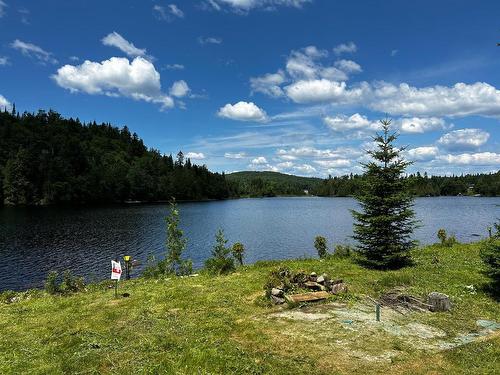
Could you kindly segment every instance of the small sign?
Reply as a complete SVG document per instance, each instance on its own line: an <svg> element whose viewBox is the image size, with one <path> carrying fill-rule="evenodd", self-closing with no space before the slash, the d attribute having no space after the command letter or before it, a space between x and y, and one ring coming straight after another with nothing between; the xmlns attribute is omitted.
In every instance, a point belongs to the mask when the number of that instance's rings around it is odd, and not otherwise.
<svg viewBox="0 0 500 375"><path fill-rule="evenodd" d="M121 275L122 271L120 262L117 262L112 260L111 262L112 266L111 280L120 280Z"/></svg>

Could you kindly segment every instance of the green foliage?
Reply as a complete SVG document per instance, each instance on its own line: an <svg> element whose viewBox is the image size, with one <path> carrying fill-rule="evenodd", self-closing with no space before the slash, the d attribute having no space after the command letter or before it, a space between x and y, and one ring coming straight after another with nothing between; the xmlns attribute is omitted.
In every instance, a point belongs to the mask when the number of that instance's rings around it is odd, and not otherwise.
<svg viewBox="0 0 500 375"><path fill-rule="evenodd" d="M438 238L440 242L440 245L446 247L451 247L457 243L458 243L455 236L453 235L448 236L445 230L445 229L442 228L438 230L437 235Z"/></svg>
<svg viewBox="0 0 500 375"><path fill-rule="evenodd" d="M174 275L188 275L193 273L192 262L190 259L182 259L182 255L186 248L187 240L183 236L183 231L179 227L179 210L175 201L173 198L170 203L170 214L165 218L167 235L166 238L166 254L164 259L157 262L154 255L148 257L148 265L144 273L145 277L154 277Z"/></svg>
<svg viewBox="0 0 500 375"><path fill-rule="evenodd" d="M0 204L17 205L30 205L68 203L97 203L120 202L129 200L148 201L168 200L172 197L185 200L216 199L227 198L232 194L223 174L211 173L206 166L194 165L180 153L183 158L174 161L171 155L162 155L159 151L147 148L136 134L131 134L127 127L119 129L106 123L98 124L94 122L83 125L78 119L65 119L53 111L40 111L36 114L26 113L21 115L0 111Z"/></svg>
<svg viewBox="0 0 500 375"><path fill-rule="evenodd" d="M228 241L224 236L224 233L222 229L219 229L216 234L216 242L213 248L211 258L207 259L205 263L205 267L210 274L215 275L221 275L228 274L234 271L235 269L234 259L231 256L231 248L226 246Z"/></svg>
<svg viewBox="0 0 500 375"><path fill-rule="evenodd" d="M285 195L307 195L305 191L307 191L311 194L321 184L322 180L318 178L296 176L275 172L263 171L265 172L251 171L237 172L226 175L226 178L238 195L243 196L251 196L255 197Z"/></svg>
<svg viewBox="0 0 500 375"><path fill-rule="evenodd" d="M323 259L327 257L328 255L327 241L325 237L321 236L315 236L314 246L317 251L319 258Z"/></svg>
<svg viewBox="0 0 500 375"><path fill-rule="evenodd" d="M70 270L66 270L63 272L62 281L60 285L59 284L59 289L63 294L68 293L73 293L85 290L85 283L83 277L78 277L74 276Z"/></svg>
<svg viewBox="0 0 500 375"><path fill-rule="evenodd" d="M389 132L391 120L381 120L383 134L377 134L374 140L377 144L376 149L367 153L375 160L363 165L365 169L363 189L356 197L362 208L361 212L352 211L355 220L354 229L354 237L359 243L357 249L365 266L381 269L399 268L409 263L411 249L416 245L410 238L416 224L412 207L412 198L408 193L405 182L400 177L411 163L401 157L402 149L394 148L394 142L397 138L397 134Z"/></svg>
<svg viewBox="0 0 500 375"><path fill-rule="evenodd" d="M243 264L243 261L245 250L243 243L237 242L233 244L232 249L232 254L235 260L237 260L240 266L244 265Z"/></svg>
<svg viewBox="0 0 500 375"><path fill-rule="evenodd" d="M497 236L484 242L481 249L481 257L486 267L486 275L490 278L491 284L490 283L491 289L497 296L500 296L500 238Z"/></svg>
<svg viewBox="0 0 500 375"><path fill-rule="evenodd" d="M70 270L65 270L62 276L62 280L59 284L59 276L58 272L54 271L50 271L45 282L45 291L49 294L53 295L58 294L67 294L79 292L85 290L86 286L83 277L78 277L74 276Z"/></svg>
<svg viewBox="0 0 500 375"><path fill-rule="evenodd" d="M351 256L353 252L353 248L349 245L345 245L339 244L337 246L336 244L334 251L333 256L343 258L347 258Z"/></svg>
<svg viewBox="0 0 500 375"><path fill-rule="evenodd" d="M58 279L58 272L54 271L49 272L49 273L45 282L45 291L49 294L53 295L58 293L59 292Z"/></svg>

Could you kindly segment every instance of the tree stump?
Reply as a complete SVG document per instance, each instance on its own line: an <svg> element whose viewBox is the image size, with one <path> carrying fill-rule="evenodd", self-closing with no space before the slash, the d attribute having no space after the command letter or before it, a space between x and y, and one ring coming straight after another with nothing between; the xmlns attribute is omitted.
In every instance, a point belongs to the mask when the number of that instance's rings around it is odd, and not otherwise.
<svg viewBox="0 0 500 375"><path fill-rule="evenodd" d="M451 302L449 298L450 297L445 294L436 292L431 292L428 296L428 301L427 301L430 306L430 310L434 312L445 311L449 311L451 308Z"/></svg>

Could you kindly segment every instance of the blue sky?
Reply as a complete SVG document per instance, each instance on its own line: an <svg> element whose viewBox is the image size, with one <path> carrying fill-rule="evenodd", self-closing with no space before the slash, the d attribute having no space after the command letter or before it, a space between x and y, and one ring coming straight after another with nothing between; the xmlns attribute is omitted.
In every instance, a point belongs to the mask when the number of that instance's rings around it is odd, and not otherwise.
<svg viewBox="0 0 500 375"><path fill-rule="evenodd" d="M364 149L371 147L370 139L378 127L377 120L388 115L400 134L400 144L407 146L406 156L416 162L410 169L435 174L497 171L500 165L500 47L495 46L500 40L500 1L358 1L298 0L91 1L26 1L0 0L0 107L15 105L18 110L54 109L66 116L77 117L84 121L110 122L118 126L126 125L141 136L147 145L168 154L182 150L195 161L217 171L270 170L301 175L322 176L360 172L359 162L365 161Z"/></svg>

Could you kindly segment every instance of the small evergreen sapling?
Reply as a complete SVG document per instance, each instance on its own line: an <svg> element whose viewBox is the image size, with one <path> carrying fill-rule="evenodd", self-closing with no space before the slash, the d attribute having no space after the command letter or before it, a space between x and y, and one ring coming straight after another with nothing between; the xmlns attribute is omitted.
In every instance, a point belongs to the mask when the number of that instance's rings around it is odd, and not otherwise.
<svg viewBox="0 0 500 375"><path fill-rule="evenodd" d="M326 258L328 254L327 241L325 237L321 236L316 236L315 239L314 243L314 247L316 248L318 255L320 259Z"/></svg>
<svg viewBox="0 0 500 375"><path fill-rule="evenodd" d="M245 250L243 243L237 242L233 244L232 249L232 253L233 257L237 260L240 266L243 266L243 261Z"/></svg>
<svg viewBox="0 0 500 375"><path fill-rule="evenodd" d="M380 120L382 127L382 133L375 136L376 149L367 152L374 160L363 164L365 171L365 178L361 191L356 196L362 211L351 210L355 220L354 229L354 239L358 241L357 249L365 266L380 269L389 269L402 267L410 262L410 250L416 245L411 236L416 225L412 208L413 200L407 188L405 180L400 177L411 163L400 156L404 148L395 148L394 143L398 136L390 131L391 120Z"/></svg>
<svg viewBox="0 0 500 375"><path fill-rule="evenodd" d="M170 214L165 218L167 229L167 238L166 243L167 253L164 261L161 261L158 265L163 274L188 275L192 273L192 264L191 260L182 259L182 255L186 248L187 241L183 236L183 232L179 227L179 211L176 204L175 199L173 199L170 204Z"/></svg>
<svg viewBox="0 0 500 375"><path fill-rule="evenodd" d="M222 229L219 229L216 234L216 242L213 248L211 258L207 259L205 263L205 266L209 273L216 275L228 274L234 271L235 267L234 260L231 256L231 249L226 246L228 241L225 237Z"/></svg>

